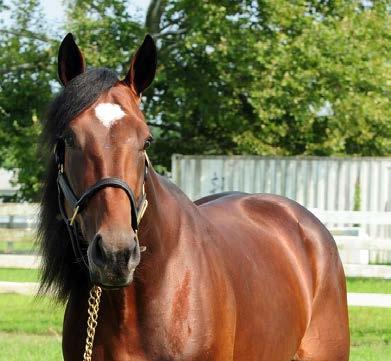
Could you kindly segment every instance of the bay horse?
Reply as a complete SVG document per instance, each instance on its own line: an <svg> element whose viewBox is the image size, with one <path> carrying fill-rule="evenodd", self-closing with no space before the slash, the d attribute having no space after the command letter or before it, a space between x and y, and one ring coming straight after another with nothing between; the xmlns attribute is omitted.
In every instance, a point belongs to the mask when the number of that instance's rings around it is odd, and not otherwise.
<svg viewBox="0 0 391 361"><path fill-rule="evenodd" d="M92 356L93 361L167 361L171 360L196 361L347 361L349 356L349 332L345 276L335 243L331 235L315 216L294 201L279 196L264 194L226 193L211 196L193 202L174 185L154 171L146 156L152 137L140 108L142 92L151 84L156 72L157 51L153 40L148 34L132 59L128 74L121 81L115 72L104 68L86 70L84 57L69 33L61 43L58 58L59 77L64 87L51 106L43 133L49 149L53 150L44 184L39 232L43 262L41 290L54 292L59 299L67 302L63 326L63 355L65 361L82 361L86 329L88 292L92 285L100 285L103 290ZM146 198L149 205L142 219L138 219Z"/></svg>

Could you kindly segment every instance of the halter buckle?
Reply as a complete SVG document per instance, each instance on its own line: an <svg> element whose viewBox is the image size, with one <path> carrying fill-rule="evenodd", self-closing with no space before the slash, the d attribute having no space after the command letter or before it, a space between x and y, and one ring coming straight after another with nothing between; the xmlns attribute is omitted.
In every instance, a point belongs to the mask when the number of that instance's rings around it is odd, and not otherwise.
<svg viewBox="0 0 391 361"><path fill-rule="evenodd" d="M145 246L140 246L140 251L141 253L146 251L147 249L147 247Z"/></svg>
<svg viewBox="0 0 391 361"><path fill-rule="evenodd" d="M148 247L140 245L139 248L140 246L140 253L144 252L148 249L146 248ZM135 234L136 234L137 243L139 243L138 235L138 231L136 230Z"/></svg>

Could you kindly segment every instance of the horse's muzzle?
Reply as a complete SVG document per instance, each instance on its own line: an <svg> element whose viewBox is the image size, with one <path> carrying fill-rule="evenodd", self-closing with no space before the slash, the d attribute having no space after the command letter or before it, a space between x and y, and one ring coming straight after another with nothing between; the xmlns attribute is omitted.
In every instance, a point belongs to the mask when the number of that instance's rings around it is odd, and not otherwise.
<svg viewBox="0 0 391 361"><path fill-rule="evenodd" d="M140 248L139 243L134 233L130 235L115 237L113 241L109 243L107 234L97 233L93 240L88 248L88 258L91 282L98 285L108 288L117 288L126 286L132 282L134 270L138 265L140 261Z"/></svg>

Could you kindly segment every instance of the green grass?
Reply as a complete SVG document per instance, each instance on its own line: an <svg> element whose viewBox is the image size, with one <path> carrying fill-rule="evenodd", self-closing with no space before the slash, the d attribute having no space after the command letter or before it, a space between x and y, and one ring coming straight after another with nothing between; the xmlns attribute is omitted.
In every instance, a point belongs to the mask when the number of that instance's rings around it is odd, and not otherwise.
<svg viewBox="0 0 391 361"><path fill-rule="evenodd" d="M0 241L0 253L5 254L5 253L14 254L33 254L37 252L37 249L33 241L27 240L29 241L18 241L13 243L12 248L13 249L10 249L8 244L4 241Z"/></svg>
<svg viewBox="0 0 391 361"><path fill-rule="evenodd" d="M56 361L61 360L61 339L62 321L64 308L54 304L48 297L36 298L29 296L2 294L0 298L0 361L17 361L21 360L34 361L42 360L43 354L45 361ZM391 308L350 307L349 311L351 338L351 354L350 361L391 361ZM367 288L353 280L353 285L359 289ZM383 285L380 291L384 292Z"/></svg>
<svg viewBox="0 0 391 361"><path fill-rule="evenodd" d="M0 361L27 360L35 361L42 360L42 355L45 355L45 361L55 361L61 359L61 335L63 311L63 307L54 305L48 298L35 298L31 296L11 295L0 295L0 334L1 344ZM391 361L391 309L359 307L351 307L349 311L351 334L351 356L350 361Z"/></svg>
<svg viewBox="0 0 391 361"><path fill-rule="evenodd" d="M36 298L31 296L8 294L2 294L0 297L0 332L34 334L59 335L62 329L63 307L55 304L47 297Z"/></svg>
<svg viewBox="0 0 391 361"><path fill-rule="evenodd" d="M1 294L0 297L0 361L55 361L62 360L61 342L62 322L64 309L63 306L57 305L47 297L39 297L9 294Z"/></svg>
<svg viewBox="0 0 391 361"><path fill-rule="evenodd" d="M0 281L26 282L38 282L39 278L39 271L36 269L28 269L8 268L0 268Z"/></svg>
<svg viewBox="0 0 391 361"><path fill-rule="evenodd" d="M391 280L378 279L370 278L347 278L347 288L348 292L375 293L384 293L391 294Z"/></svg>
<svg viewBox="0 0 391 361"><path fill-rule="evenodd" d="M391 309L389 308L350 307L349 311L351 338L351 354L350 361L391 361Z"/></svg>
<svg viewBox="0 0 391 361"><path fill-rule="evenodd" d="M36 335L26 334L12 334L0 332L0 342L1 346L0 361L57 361L62 360L61 341L61 336Z"/></svg>
<svg viewBox="0 0 391 361"><path fill-rule="evenodd" d="M6 229L2 228L0 231L0 253L25 254L29 254L37 252L36 236L34 231L28 231L16 229ZM6 241L12 241L12 245L8 242Z"/></svg>

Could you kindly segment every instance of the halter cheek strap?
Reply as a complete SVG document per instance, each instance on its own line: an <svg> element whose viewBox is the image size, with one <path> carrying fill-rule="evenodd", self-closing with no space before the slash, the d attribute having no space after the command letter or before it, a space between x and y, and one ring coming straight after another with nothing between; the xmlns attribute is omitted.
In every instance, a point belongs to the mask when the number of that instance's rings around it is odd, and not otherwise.
<svg viewBox="0 0 391 361"><path fill-rule="evenodd" d="M142 196L137 204L134 193L127 183L119 178L111 177L101 179L89 188L78 198L75 194L64 172L63 162L64 158L63 154L64 148L61 149L61 145L57 144L54 150L54 154L58 169L57 183L58 195L58 203L61 215L66 225L71 241L72 247L76 257L82 260L85 266L89 269L88 262L85 258L84 254L81 249L78 231L75 224L76 216L83 211L88 203L95 194L106 187L120 188L124 191L128 197L131 204L131 225L137 236L138 226L148 205L145 189L145 180L148 174L149 160L145 152L145 162L144 181L142 189ZM66 200L73 209L73 214L69 219L64 208L64 200Z"/></svg>

